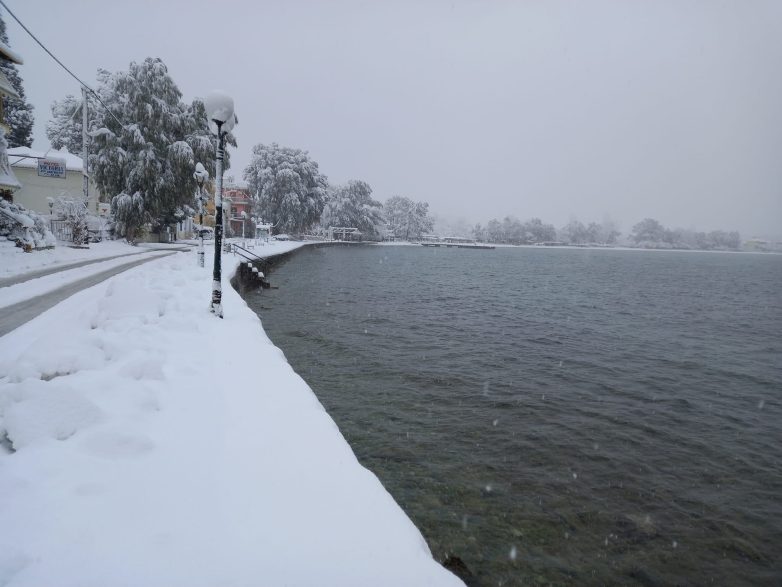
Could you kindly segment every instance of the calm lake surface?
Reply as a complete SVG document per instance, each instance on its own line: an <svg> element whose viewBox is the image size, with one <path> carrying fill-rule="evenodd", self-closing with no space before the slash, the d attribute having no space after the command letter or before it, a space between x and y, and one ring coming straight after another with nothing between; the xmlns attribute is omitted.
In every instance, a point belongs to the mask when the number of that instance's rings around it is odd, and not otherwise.
<svg viewBox="0 0 782 587"><path fill-rule="evenodd" d="M249 304L262 318L267 333L314 390L364 466L372 470L424 534L436 559L457 555L472 572L474 585L601 584L654 585L781 585L782 576L782 256L603 250L516 248L473 250L398 246L310 247L297 253L270 276L277 289L244 293Z"/></svg>

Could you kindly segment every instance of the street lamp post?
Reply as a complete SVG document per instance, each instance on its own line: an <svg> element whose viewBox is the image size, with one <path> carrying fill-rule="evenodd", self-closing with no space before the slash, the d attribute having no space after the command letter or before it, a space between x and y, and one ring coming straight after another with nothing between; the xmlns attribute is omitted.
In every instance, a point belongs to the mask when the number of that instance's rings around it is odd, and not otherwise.
<svg viewBox="0 0 782 587"><path fill-rule="evenodd" d="M205 198L204 195L204 185L209 176L208 172L200 162L196 164L196 170L193 174L198 186L198 194L197 198L199 211L199 239L198 262L199 267L205 267L204 237L203 224L203 215Z"/></svg>
<svg viewBox="0 0 782 587"><path fill-rule="evenodd" d="M51 197L47 197L47 201L50 211L49 219L50 225L50 229L54 234L53 217L53 213L54 199Z"/></svg>
<svg viewBox="0 0 782 587"><path fill-rule="evenodd" d="M221 246L223 227L223 213L222 190L225 135L233 128L236 123L233 99L223 92L213 91L207 97L205 101L205 108L212 132L217 135L218 139L216 158L215 223L215 236L212 296L210 311L223 319L221 281Z"/></svg>

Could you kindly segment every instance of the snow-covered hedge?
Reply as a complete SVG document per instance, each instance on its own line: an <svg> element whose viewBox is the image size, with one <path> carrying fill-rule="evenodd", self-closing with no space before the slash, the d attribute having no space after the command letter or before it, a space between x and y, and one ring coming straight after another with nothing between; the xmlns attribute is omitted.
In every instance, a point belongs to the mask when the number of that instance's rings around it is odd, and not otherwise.
<svg viewBox="0 0 782 587"><path fill-rule="evenodd" d="M30 211L19 205L0 199L0 236L15 242L18 246L28 250L51 247L55 245L56 240L43 219L37 213Z"/></svg>

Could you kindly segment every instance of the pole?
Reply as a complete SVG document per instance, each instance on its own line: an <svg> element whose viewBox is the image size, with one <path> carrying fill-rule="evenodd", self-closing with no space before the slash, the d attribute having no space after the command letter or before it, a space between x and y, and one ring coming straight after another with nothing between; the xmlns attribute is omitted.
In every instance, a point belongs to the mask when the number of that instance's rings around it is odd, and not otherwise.
<svg viewBox="0 0 782 587"><path fill-rule="evenodd" d="M87 98L87 92L85 87L82 87L82 95L83 99L82 110L82 148L83 170L83 192L85 203L88 206L89 190L88 167L88 121Z"/></svg>
<svg viewBox="0 0 782 587"><path fill-rule="evenodd" d="M215 121L217 125L218 142L216 163L215 218L215 236L212 298L210 311L223 319L223 313L221 299L222 294L221 289L221 261L222 245L223 223L222 197L223 177L224 141L224 135L222 131L222 123Z"/></svg>
<svg viewBox="0 0 782 587"><path fill-rule="evenodd" d="M88 117L87 90L85 86L82 86L82 96L83 100L82 109L82 135L83 183L83 192L85 209L89 210L89 195L88 144ZM89 242L86 223L85 220L84 235L83 239L85 243Z"/></svg>
<svg viewBox="0 0 782 587"><path fill-rule="evenodd" d="M199 267L205 267L204 239L203 220L203 209L204 205L203 192L203 185L199 184L199 238L198 263Z"/></svg>

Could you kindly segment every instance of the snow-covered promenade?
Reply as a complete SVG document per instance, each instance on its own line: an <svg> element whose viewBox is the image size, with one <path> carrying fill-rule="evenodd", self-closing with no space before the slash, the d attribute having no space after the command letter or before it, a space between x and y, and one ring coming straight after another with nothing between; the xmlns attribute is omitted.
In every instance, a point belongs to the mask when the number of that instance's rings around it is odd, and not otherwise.
<svg viewBox="0 0 782 587"><path fill-rule="evenodd" d="M267 586L462 585L460 581L433 560L420 533L371 472L363 468L318 400L264 333L259 319L227 282L239 258L224 254L224 320L208 314L212 269L197 267L194 250L150 261L78 293L0 339L0 585L6 586ZM302 243L276 243L257 251L264 255L282 253Z"/></svg>

